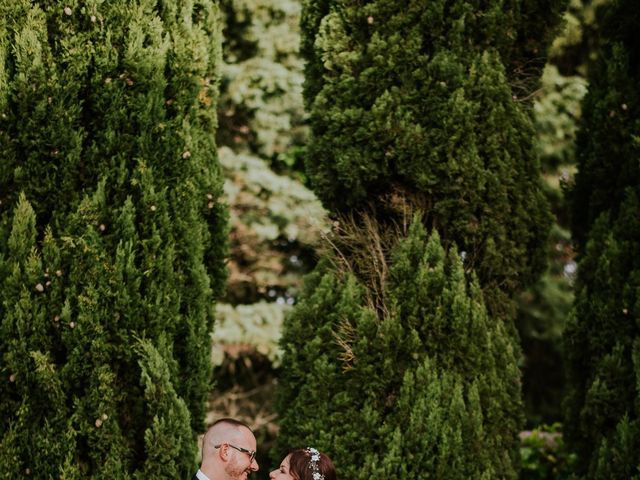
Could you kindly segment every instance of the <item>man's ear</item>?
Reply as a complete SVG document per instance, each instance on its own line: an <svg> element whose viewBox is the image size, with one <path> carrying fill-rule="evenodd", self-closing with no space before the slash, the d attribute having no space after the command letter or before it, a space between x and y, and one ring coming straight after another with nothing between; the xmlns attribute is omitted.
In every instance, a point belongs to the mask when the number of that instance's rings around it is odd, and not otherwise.
<svg viewBox="0 0 640 480"><path fill-rule="evenodd" d="M226 462L228 459L228 448L229 448L227 444L221 444L219 449L218 450L218 454L221 459Z"/></svg>

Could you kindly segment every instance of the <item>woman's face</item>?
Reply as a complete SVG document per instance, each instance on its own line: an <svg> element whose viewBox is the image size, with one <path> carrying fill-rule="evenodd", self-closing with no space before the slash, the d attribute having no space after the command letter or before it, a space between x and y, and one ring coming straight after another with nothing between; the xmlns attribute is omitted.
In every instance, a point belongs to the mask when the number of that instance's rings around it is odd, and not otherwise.
<svg viewBox="0 0 640 480"><path fill-rule="evenodd" d="M290 455L287 455L282 461L279 468L271 472L269 476L270 480L298 480L290 473L289 468Z"/></svg>

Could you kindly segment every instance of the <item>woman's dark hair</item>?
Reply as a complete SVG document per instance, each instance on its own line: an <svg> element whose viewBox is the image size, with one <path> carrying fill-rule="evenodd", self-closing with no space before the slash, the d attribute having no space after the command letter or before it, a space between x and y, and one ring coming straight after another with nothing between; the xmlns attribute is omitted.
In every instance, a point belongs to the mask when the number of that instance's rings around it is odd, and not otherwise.
<svg viewBox="0 0 640 480"><path fill-rule="evenodd" d="M302 449L294 449L289 452L290 456L289 463L289 473L298 480L314 480L313 475L314 472L311 465L312 454L310 450L306 448ZM336 470L330 458L326 454L319 452L320 457L317 462L318 472L324 476L324 480L337 480Z"/></svg>

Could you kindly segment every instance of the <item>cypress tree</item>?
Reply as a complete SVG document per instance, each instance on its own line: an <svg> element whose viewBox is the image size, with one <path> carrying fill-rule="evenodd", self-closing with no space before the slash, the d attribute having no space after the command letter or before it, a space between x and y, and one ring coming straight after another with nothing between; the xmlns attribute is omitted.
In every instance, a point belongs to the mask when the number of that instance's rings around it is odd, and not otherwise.
<svg viewBox="0 0 640 480"><path fill-rule="evenodd" d="M640 189L640 143L640 94L637 88L640 77L640 42L635 31L640 15L634 1L616 0L601 7L598 20L602 34L597 62L589 71L589 93L585 96L583 122L578 139L578 172L570 197L573 213L573 232L579 256L575 303L565 334L568 385L565 403L566 430L570 446L578 452L578 473L586 478L609 479L638 478L640 467L637 453L640 449L640 327L638 310L640 279Z"/></svg>
<svg viewBox="0 0 640 480"><path fill-rule="evenodd" d="M550 223L549 209L539 184L539 167L533 144L534 134L528 100L542 70L544 53L557 24L565 2L473 2L468 0L444 1L372 1L362 5L326 0L305 2L302 19L303 40L301 49L307 58L305 96L313 138L308 148L307 168L314 189L328 209L335 212L356 211L373 206L379 218L396 217L408 203L426 212L428 228L438 228L445 243L455 241L467 254L468 265L477 271L492 313L511 309L508 298L537 277L545 265L545 241Z"/></svg>
<svg viewBox="0 0 640 480"><path fill-rule="evenodd" d="M626 187L638 185L640 181L640 168L633 157L637 158L638 146L634 138L638 131L637 114L640 103L640 93L637 88L640 42L635 31L638 12L634 3L615 0L597 9L600 34L597 63L589 68L589 91L583 102L583 122L577 137L578 172L576 176L575 184L569 193L572 206L572 231L578 252L583 252L589 232L597 218L605 211L617 212L624 199Z"/></svg>
<svg viewBox="0 0 640 480"><path fill-rule="evenodd" d="M209 333L213 325L213 298L220 293L225 277L223 262L226 250L226 209L217 201L223 187L215 152L217 66L220 55L218 4L207 0L185 1L136 0L48 2L0 0L0 142L3 159L0 165L0 417L0 479L33 476L40 478L177 478L192 475L197 456L194 430L201 431L211 376Z"/></svg>
<svg viewBox="0 0 640 480"><path fill-rule="evenodd" d="M309 276L300 302L289 319L281 341L285 352L279 399L283 444L312 444L331 453L341 477L357 479L383 478L516 478L515 445L521 414L517 352L503 323L488 315L477 279L465 273L463 263L455 250L445 251L436 232L429 237L420 221L414 221L406 234L384 234L376 230L375 223L369 221L368 234L362 237L355 231L334 240L340 243L335 257L326 256L314 273ZM348 245L366 252L360 260L370 267L370 276L356 275L352 264L342 254ZM388 258L378 252L388 249Z"/></svg>
<svg viewBox="0 0 640 480"><path fill-rule="evenodd" d="M620 212L615 218L608 212L601 214L590 230L585 251L579 263L575 304L564 335L568 375L568 392L565 402L566 430L570 446L578 452L578 472L587 478L610 479L636 478L640 464L637 453L640 448L640 328L637 318L640 264L637 259L640 254L640 206L638 189L627 189L626 200L618 207Z"/></svg>
<svg viewBox="0 0 640 480"><path fill-rule="evenodd" d="M309 177L320 199L336 217L335 251L311 277L283 333L284 368L279 401L282 444L315 444L333 454L342 476L350 478L517 478L517 433L523 419L513 315L513 294L535 278L543 266L550 213L540 185L528 96L543 67L539 61L558 22L562 2L387 1L375 0L362 4L325 0L303 2L302 49L308 61L304 94L312 132L306 160ZM407 234L404 230L412 212L419 212Z"/></svg>

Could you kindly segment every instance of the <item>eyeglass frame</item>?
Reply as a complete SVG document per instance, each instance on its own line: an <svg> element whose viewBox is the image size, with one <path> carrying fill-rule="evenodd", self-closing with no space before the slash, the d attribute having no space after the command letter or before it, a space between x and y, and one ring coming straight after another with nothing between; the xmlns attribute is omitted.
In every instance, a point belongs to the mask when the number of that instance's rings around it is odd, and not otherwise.
<svg viewBox="0 0 640 480"><path fill-rule="evenodd" d="M239 451L248 455L249 455L250 461L252 463L255 459L257 452L253 450L251 450L241 447L236 446L227 442L224 443L216 445L214 445L214 448L219 448L223 445L227 445Z"/></svg>

